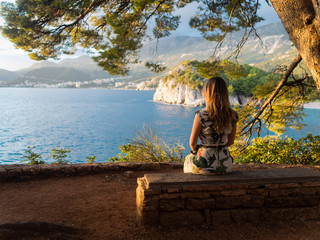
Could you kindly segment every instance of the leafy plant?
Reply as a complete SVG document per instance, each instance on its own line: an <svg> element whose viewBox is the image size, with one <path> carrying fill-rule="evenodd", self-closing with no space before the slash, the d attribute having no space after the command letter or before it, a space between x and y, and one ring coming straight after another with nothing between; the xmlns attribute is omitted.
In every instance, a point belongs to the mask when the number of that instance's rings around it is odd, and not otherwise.
<svg viewBox="0 0 320 240"><path fill-rule="evenodd" d="M72 152L72 149L68 148L61 148L59 143L59 145L57 147L52 149L50 154L53 159L55 160L54 163L68 163L71 161L68 161L65 159L69 156L66 154Z"/></svg>
<svg viewBox="0 0 320 240"><path fill-rule="evenodd" d="M178 143L179 144L171 145L171 146L165 142L155 133L151 127L144 126L142 129L136 132L136 136L127 144L120 145L121 154L120 152L118 155L108 159L108 160L113 162L117 161L124 162L158 162L179 161L183 161L183 153L184 147Z"/></svg>
<svg viewBox="0 0 320 240"><path fill-rule="evenodd" d="M96 159L96 156L89 156L88 155L87 160L86 162L89 163L95 163Z"/></svg>
<svg viewBox="0 0 320 240"><path fill-rule="evenodd" d="M42 160L42 155L34 152L33 149L37 148L34 146L32 147L30 146L29 145L27 150L25 150L24 154L21 158L23 163L29 164L30 165L45 164L45 161Z"/></svg>
<svg viewBox="0 0 320 240"><path fill-rule="evenodd" d="M252 143L253 144L249 146L242 152L237 154L237 151L233 150L232 153L235 157L235 161L239 163L250 163L250 162L271 164L269 163L278 164L308 164L313 165L320 164L320 136L314 136L311 134L306 135L308 136L295 140L292 138L283 138L275 136L269 137L260 138L255 138Z"/></svg>

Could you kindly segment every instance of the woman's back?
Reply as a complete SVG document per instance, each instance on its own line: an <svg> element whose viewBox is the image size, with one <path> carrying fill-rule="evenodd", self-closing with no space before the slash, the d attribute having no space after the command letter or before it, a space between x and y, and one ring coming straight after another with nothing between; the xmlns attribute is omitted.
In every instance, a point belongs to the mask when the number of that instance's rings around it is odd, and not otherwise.
<svg viewBox="0 0 320 240"><path fill-rule="evenodd" d="M201 124L200 136L199 134L200 142L200 146L194 161L195 166L197 166L197 169L194 169L194 173L207 174L225 174L232 171L233 158L231 156L227 147L228 143L229 136L238 119L236 112L234 112L233 117L229 125L222 133L218 134L214 129L215 122L211 120L209 115L206 109L202 109L196 112Z"/></svg>
<svg viewBox="0 0 320 240"><path fill-rule="evenodd" d="M229 98L228 88L224 80L219 77L213 77L206 81L202 90L202 92L206 102L206 108L196 112L192 131L190 137L190 147L194 153L197 145L198 138L200 138L200 147L193 162L195 166L193 173L210 174L224 174L232 171L232 167L233 159L229 153L228 146L232 145L234 141L236 132L236 123L238 119L236 112L231 109Z"/></svg>
<svg viewBox="0 0 320 240"><path fill-rule="evenodd" d="M201 125L201 129L199 137L200 139L200 144L206 146L224 146L227 144L228 140L228 136L231 132L233 127L236 123L238 119L236 112L234 112L233 117L228 127L220 134L219 134L214 130L214 126L215 124L213 120L211 120L209 115L206 109L202 109L196 112L200 120Z"/></svg>

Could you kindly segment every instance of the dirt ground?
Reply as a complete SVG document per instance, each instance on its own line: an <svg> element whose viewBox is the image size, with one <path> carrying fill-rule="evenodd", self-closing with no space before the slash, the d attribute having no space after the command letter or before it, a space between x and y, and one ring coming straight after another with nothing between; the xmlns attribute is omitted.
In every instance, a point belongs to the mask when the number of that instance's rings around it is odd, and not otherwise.
<svg viewBox="0 0 320 240"><path fill-rule="evenodd" d="M171 228L156 227L145 228L139 227L136 221L136 204L135 199L136 177L143 176L144 172L137 172L132 176L127 176L123 173L115 174L102 174L64 178L41 179L17 182L0 183L0 240L38 240L42 239L71 240L114 240L127 239L131 240L146 239L178 239L191 240L195 239L248 240L254 239L269 240L283 240L287 239L294 240L316 240L320 239L320 221L293 222L254 224L231 225L208 228L204 226L197 227ZM178 169L169 171L182 171Z"/></svg>

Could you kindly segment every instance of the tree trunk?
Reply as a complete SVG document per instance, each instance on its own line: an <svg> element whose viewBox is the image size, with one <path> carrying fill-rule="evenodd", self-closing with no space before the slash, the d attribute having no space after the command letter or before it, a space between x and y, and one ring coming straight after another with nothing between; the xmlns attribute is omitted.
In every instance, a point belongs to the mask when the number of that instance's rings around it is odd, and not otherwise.
<svg viewBox="0 0 320 240"><path fill-rule="evenodd" d="M313 77L319 91L320 91L320 31L319 0L270 0L271 3L281 20L290 38L299 52L310 71Z"/></svg>

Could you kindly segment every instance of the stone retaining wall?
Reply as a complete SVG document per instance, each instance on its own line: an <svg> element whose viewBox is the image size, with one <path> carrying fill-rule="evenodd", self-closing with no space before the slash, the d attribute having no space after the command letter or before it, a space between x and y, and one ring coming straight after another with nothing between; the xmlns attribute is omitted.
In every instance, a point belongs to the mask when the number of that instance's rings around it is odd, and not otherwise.
<svg viewBox="0 0 320 240"><path fill-rule="evenodd" d="M263 221L279 220L297 220L316 219L320 218L319 204L320 190L320 175L317 171L310 169L291 168L293 169L273 169L242 171L234 172L229 175L221 176L203 176L188 174L147 174L142 178L138 178L138 186L136 191L137 201L137 216L139 223L143 225L150 224L159 224L167 226L208 224L208 225L251 222L256 223Z"/></svg>
<svg viewBox="0 0 320 240"><path fill-rule="evenodd" d="M82 175L94 174L94 173L130 171L151 171L169 168L182 168L182 163L174 163L176 162L168 163L116 163L96 163L90 164L86 163L80 164L50 164L28 165L21 164L5 165L0 165L0 181L21 180L36 178L59 177L73 176Z"/></svg>

